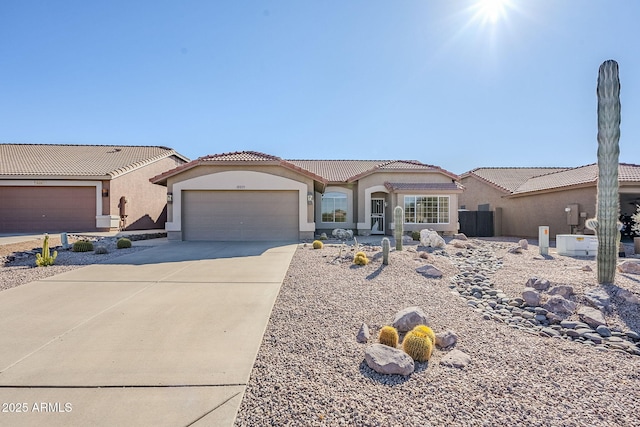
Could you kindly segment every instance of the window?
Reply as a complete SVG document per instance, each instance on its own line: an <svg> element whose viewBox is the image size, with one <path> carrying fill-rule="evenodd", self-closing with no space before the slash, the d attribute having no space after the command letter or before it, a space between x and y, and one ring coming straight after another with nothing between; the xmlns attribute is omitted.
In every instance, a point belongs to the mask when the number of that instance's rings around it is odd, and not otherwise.
<svg viewBox="0 0 640 427"><path fill-rule="evenodd" d="M449 196L404 196L405 223L449 224Z"/></svg>
<svg viewBox="0 0 640 427"><path fill-rule="evenodd" d="M321 210L322 222L329 223L342 223L347 222L347 198L346 194L335 192L329 192L322 195Z"/></svg>

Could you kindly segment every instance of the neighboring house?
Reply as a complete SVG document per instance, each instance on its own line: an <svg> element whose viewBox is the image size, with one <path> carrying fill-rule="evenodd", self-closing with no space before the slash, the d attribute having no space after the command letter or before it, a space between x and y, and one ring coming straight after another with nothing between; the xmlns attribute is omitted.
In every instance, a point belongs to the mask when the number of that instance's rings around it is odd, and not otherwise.
<svg viewBox="0 0 640 427"><path fill-rule="evenodd" d="M205 156L154 177L151 181L167 187L167 195L170 200L166 229L170 239L185 240L287 240L310 239L322 232L329 234L336 228L350 229L361 235L393 233L393 208L398 205L404 208L404 228L406 232L428 228L447 234L455 233L458 229L457 207L459 194L463 191L457 176L440 168L415 161L325 160L285 160L268 154L246 151Z"/></svg>
<svg viewBox="0 0 640 427"><path fill-rule="evenodd" d="M0 144L0 233L27 232L75 232L163 228L166 220L166 192L149 182L149 178L169 169L185 163L189 160L170 148L150 146L58 145L40 144Z"/></svg>
<svg viewBox="0 0 640 427"><path fill-rule="evenodd" d="M489 210L494 212L495 235L504 236L538 237L538 226L549 226L552 239L555 235L573 233L590 234L594 232L585 228L585 220L595 216L596 204L598 168L596 164L592 164L575 168L478 168L461 175L461 181L466 190L459 200L459 208L465 210ZM635 212L636 204L640 203L640 165L619 164L620 203L620 215L629 215Z"/></svg>

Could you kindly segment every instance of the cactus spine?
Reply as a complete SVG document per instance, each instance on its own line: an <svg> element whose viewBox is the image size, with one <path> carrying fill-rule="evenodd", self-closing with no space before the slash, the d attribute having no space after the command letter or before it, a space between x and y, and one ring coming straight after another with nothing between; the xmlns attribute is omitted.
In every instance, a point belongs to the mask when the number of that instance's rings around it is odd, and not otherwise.
<svg viewBox="0 0 640 427"><path fill-rule="evenodd" d="M394 327L390 326L385 326L380 330L379 337L379 341L381 344L396 348L398 344L399 338L398 332Z"/></svg>
<svg viewBox="0 0 640 427"><path fill-rule="evenodd" d="M49 238L48 233L44 238L42 250L42 254L36 254L36 266L48 266L53 265L57 256L57 251L53 251L53 255L51 255L49 245Z"/></svg>
<svg viewBox="0 0 640 427"><path fill-rule="evenodd" d="M434 331L428 326L424 325L417 325L413 330L414 332L421 333L427 336L430 340L433 346L435 345L436 339Z"/></svg>
<svg viewBox="0 0 640 427"><path fill-rule="evenodd" d="M390 242L390 241L387 237L383 238L381 243L383 254L383 264L388 266L389 262Z"/></svg>
<svg viewBox="0 0 640 427"><path fill-rule="evenodd" d="M430 338L426 334L416 331L410 331L405 337L403 341L403 350L413 359L418 362L423 362L430 359L433 349L433 345Z"/></svg>
<svg viewBox="0 0 640 427"><path fill-rule="evenodd" d="M617 260L619 231L618 230L619 194L618 172L619 162L620 114L621 109L620 98L620 85L617 61L607 60L599 68L597 87L598 109L598 152L597 211L595 220L590 220L590 224L595 230L598 240L597 269L598 283L614 283Z"/></svg>
<svg viewBox="0 0 640 427"><path fill-rule="evenodd" d="M396 250L402 251L403 247L402 243L404 216L404 212L402 207L396 206L394 210L394 236L396 243Z"/></svg>

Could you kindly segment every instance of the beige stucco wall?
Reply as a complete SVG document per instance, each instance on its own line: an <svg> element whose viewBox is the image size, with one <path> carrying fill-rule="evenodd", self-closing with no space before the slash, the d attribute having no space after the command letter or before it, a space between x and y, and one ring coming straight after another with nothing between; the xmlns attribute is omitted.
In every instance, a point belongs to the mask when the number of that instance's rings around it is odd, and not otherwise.
<svg viewBox="0 0 640 427"><path fill-rule="evenodd" d="M119 216L119 201L122 196L127 197L126 211L127 215L126 226L127 230L164 228L166 220L166 188L152 183L148 180L185 162L175 157L171 156L112 179L108 184L109 192L109 202L104 204L108 206L108 213L103 207L103 215Z"/></svg>
<svg viewBox="0 0 640 427"><path fill-rule="evenodd" d="M458 206L460 209L464 205L466 210L473 211L478 210L478 205L489 204L492 211L497 207L504 207L505 201L503 196L508 195L508 192L500 190L488 184L481 181L474 177L466 177L461 180L461 184L465 187L465 191L459 196L458 202Z"/></svg>

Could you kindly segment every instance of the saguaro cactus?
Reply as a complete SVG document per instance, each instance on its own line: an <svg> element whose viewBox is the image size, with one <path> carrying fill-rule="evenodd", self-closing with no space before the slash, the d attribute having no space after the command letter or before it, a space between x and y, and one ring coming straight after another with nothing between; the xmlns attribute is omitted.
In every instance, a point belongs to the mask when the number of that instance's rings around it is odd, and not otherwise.
<svg viewBox="0 0 640 427"><path fill-rule="evenodd" d="M397 205L394 210L394 226L395 224L394 233L394 238L396 242L396 250L400 251L403 249L402 238L403 234L404 214L403 208Z"/></svg>
<svg viewBox="0 0 640 427"><path fill-rule="evenodd" d="M607 60L599 68L597 87L598 109L598 152L597 208L596 219L589 220L589 225L594 229L598 238L597 271L598 282L602 284L607 283L614 283L618 251L618 241L619 187L618 178L619 156L620 118L621 107L620 100L620 87L618 65L614 60Z"/></svg>
<svg viewBox="0 0 640 427"><path fill-rule="evenodd" d="M384 237L381 242L382 249L383 255L383 264L388 266L389 262L390 242L388 238Z"/></svg>

